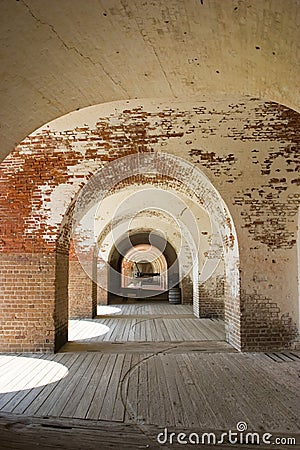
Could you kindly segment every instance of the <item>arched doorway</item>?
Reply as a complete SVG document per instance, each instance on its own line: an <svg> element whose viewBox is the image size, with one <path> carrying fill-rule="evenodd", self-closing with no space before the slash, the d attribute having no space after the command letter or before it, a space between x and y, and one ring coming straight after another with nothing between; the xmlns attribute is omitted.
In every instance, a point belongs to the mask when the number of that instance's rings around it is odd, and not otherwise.
<svg viewBox="0 0 300 450"><path fill-rule="evenodd" d="M173 246L161 236L152 230L143 230L129 233L129 235L122 238L114 245L110 253L108 275L108 304L116 303L130 299L140 299L168 301L168 290L172 287L179 284L179 267L177 255Z"/></svg>
<svg viewBox="0 0 300 450"><path fill-rule="evenodd" d="M166 291L168 286L167 264L166 259L159 249L149 244L140 244L135 246L130 250L126 254L123 258L121 266L121 272L122 276L121 287L122 289L137 290L137 289L154 291Z"/></svg>
<svg viewBox="0 0 300 450"><path fill-rule="evenodd" d="M89 246L84 249L80 242L95 241L94 235L95 210L100 201L108 195L114 187L128 179L129 183L137 176L153 173L152 178L164 177L169 173L169 167L172 166L172 177L169 176L168 186L173 188L176 194L182 185L185 192L192 192L193 197L207 212L218 234L223 253L225 272L225 324L227 341L235 347L240 348L240 318L239 259L237 237L233 221L227 206L218 192L205 175L198 169L186 161L169 154L149 153L133 155L115 160L95 174L79 194L74 211L75 221L78 225L83 217L84 219L78 229L79 243L78 249L79 255L82 251L82 262L86 271L92 278L94 271L94 263L93 258L89 256L96 252ZM194 314L199 317L199 275L197 250L193 246L193 230L188 229L190 224L186 222L182 235L185 242L184 248L189 250L189 261L192 269ZM109 279L108 292L114 285L118 290L121 286L121 268L122 258L119 256L130 248L125 246L122 252L116 252L113 258L109 258ZM186 207L181 211L177 211L177 216L183 219L185 211L190 212ZM124 209L123 214L130 219L132 212L127 213ZM157 200L158 196L152 196L151 200ZM112 267L115 271L114 275L110 274ZM183 269L185 264L180 265Z"/></svg>

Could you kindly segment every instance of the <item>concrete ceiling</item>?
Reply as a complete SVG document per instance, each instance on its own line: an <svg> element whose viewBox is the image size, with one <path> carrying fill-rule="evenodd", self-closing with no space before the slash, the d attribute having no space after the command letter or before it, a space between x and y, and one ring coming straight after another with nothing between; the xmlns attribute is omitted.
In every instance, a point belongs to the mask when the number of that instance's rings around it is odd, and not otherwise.
<svg viewBox="0 0 300 450"><path fill-rule="evenodd" d="M47 0L0 0L0 69L1 73L0 96L0 143L1 159L32 131L55 118L77 109L96 104L124 99L145 98L172 98L193 99L211 95L236 94L248 95L282 103L296 110L300 109L299 81L300 0Z"/></svg>

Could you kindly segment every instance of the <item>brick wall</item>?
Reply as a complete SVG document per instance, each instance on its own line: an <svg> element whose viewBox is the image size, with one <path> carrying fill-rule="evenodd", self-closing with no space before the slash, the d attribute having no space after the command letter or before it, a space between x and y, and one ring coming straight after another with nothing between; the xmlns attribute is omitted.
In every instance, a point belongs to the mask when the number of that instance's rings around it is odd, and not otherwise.
<svg viewBox="0 0 300 450"><path fill-rule="evenodd" d="M279 349L290 348L292 341L298 337L298 330L292 318L287 314L280 314L280 309L277 303L273 302L271 299L257 293L249 294L242 292L241 298L242 308L242 351L267 351L271 349Z"/></svg>
<svg viewBox="0 0 300 450"><path fill-rule="evenodd" d="M200 317L207 318L215 318L224 319L225 297L225 289L224 282L225 284L224 276L213 276L205 282L199 285L199 313Z"/></svg>

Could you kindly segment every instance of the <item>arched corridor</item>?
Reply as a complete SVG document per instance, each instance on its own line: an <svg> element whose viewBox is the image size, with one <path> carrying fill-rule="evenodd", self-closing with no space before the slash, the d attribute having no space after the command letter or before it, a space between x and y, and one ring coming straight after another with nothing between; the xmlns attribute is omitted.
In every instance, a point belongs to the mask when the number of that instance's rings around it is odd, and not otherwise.
<svg viewBox="0 0 300 450"><path fill-rule="evenodd" d="M96 449L107 431L107 448L162 447L155 435L166 427L176 432L198 429L216 433L239 429L241 422L249 431L271 433L275 437L299 439L299 325L300 321L299 146L299 56L300 0L169 0L90 0L0 1L0 60L1 64L0 115L0 443L5 448L78 448L80 432L86 430L86 449ZM26 419L46 430L44 416L63 424L65 433L51 442L27 429ZM15 416L21 425L15 435L10 424ZM230 443L219 442L216 448L227 448Z"/></svg>

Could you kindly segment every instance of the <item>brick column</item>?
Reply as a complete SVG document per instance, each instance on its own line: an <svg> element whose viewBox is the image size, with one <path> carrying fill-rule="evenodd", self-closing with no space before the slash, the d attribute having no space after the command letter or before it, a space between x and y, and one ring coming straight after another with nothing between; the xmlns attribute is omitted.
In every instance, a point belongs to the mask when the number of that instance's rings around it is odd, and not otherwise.
<svg viewBox="0 0 300 450"><path fill-rule="evenodd" d="M4 352L53 352L67 341L67 317L66 284L64 280L67 272L67 261L65 255L37 253L0 253L0 280L1 284L0 297L0 350Z"/></svg>
<svg viewBox="0 0 300 450"><path fill-rule="evenodd" d="M69 284L68 288L69 296L69 318L94 318L97 312L97 286L86 273L83 269L79 261L72 245L71 244L69 263Z"/></svg>
<svg viewBox="0 0 300 450"><path fill-rule="evenodd" d="M97 297L95 297L95 290L96 286L82 268L78 260L70 260L69 263L69 318L93 318L96 314L95 308L97 304Z"/></svg>
<svg viewBox="0 0 300 450"><path fill-rule="evenodd" d="M213 276L205 282L199 285L199 307L200 317L205 318L215 318L224 319L225 298L224 285L224 277L220 276L215 277Z"/></svg>

